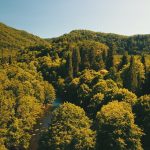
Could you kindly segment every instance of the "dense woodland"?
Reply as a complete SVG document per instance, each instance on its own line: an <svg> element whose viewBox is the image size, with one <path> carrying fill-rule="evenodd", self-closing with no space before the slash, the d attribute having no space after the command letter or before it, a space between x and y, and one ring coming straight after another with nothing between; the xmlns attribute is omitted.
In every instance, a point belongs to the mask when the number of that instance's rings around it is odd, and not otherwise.
<svg viewBox="0 0 150 150"><path fill-rule="evenodd" d="M63 103L52 111L51 123L47 129L41 132L41 136L39 142L39 150L107 150L150 150L150 145L149 141L150 137L150 48L150 35L145 35L125 36L113 34L100 33L84 30L76 30L57 38L49 39L44 39L31 35L24 31L20 31L9 27L3 24L0 24L0 81L0 150L15 150L30 149L30 142L32 135L32 131L38 120L42 115L47 105L52 105L56 97L62 99Z"/></svg>

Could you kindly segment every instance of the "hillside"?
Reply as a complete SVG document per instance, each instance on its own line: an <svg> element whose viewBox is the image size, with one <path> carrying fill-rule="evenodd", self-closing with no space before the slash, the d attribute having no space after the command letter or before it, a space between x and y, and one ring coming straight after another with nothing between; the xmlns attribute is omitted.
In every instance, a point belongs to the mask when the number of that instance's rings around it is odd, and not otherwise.
<svg viewBox="0 0 150 150"><path fill-rule="evenodd" d="M80 41L86 41L84 40L99 42L104 44L108 46L109 47L113 44L115 47L116 51L120 54L122 54L125 50L132 54L146 53L150 53L150 36L149 34L145 35L141 35L127 36L110 33L94 32L95 31L83 30L74 30L69 33L56 38L43 39L39 37L22 30L15 29L6 25L2 23L0 23L0 51L3 50L7 53L7 51L13 50L17 50L22 49L26 47L38 45L46 46L50 46L50 44L52 44L54 49L58 51L62 51L64 46L69 44L73 42L76 43Z"/></svg>
<svg viewBox="0 0 150 150"><path fill-rule="evenodd" d="M0 150L26 150L30 149L35 150L45 150L49 149L54 150L100 150L124 150L128 149L133 150L149 150L150 128L149 124L150 120L150 70L149 39L149 35L142 35L130 37L113 34L99 33L83 30L76 30L57 38L49 39L45 40L30 34L24 31L20 31L1 24L1 35L0 48L2 57L0 57L0 146ZM56 104L60 105L57 108Z"/></svg>
<svg viewBox="0 0 150 150"><path fill-rule="evenodd" d="M73 30L68 34L64 34L64 35L57 38L47 39L46 40L54 45L54 46L59 48L63 46L64 44L72 42L76 42L86 40L94 41L106 44L107 46L111 46L113 43L116 48L116 51L119 53L123 53L124 49L125 50L132 54L137 54L142 52L146 53L150 53L150 36L149 34L145 35L141 35L127 36L119 35L110 33L92 32L94 31L84 30Z"/></svg>
<svg viewBox="0 0 150 150"><path fill-rule="evenodd" d="M18 50L23 48L26 47L38 45L44 45L49 46L50 44L44 40L40 38L37 36L31 34L25 31L15 29L8 26L2 23L0 23L0 50L5 50L3 51L12 50Z"/></svg>

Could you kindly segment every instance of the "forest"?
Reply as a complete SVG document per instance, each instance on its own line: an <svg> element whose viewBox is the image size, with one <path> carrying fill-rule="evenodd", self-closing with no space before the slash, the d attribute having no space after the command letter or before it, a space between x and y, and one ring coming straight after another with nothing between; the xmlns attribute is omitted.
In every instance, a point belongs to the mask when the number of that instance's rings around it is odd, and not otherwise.
<svg viewBox="0 0 150 150"><path fill-rule="evenodd" d="M142 35L126 36L114 34L96 32L85 30L75 30L56 38L47 39L43 39L23 31L11 28L1 23L0 26L0 150L27 150L32 148L30 146L34 128L38 123L39 118L44 114L44 110L48 106L52 107L50 114L51 119L47 129L40 131L40 136L38 142L38 150L131 150L149 150L150 148L150 54L150 35ZM58 97L62 100L61 104L53 109L53 104Z"/></svg>

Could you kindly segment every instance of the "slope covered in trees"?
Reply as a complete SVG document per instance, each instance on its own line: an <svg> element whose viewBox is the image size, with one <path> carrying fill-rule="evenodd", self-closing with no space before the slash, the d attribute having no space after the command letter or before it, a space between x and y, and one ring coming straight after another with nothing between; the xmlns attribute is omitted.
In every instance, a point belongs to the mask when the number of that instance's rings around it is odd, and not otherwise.
<svg viewBox="0 0 150 150"><path fill-rule="evenodd" d="M15 149L29 149L30 139L31 139L33 127L37 123L37 119L43 111L45 105L52 104L55 98L55 91L57 97L62 99L63 103L51 113L48 127L45 131L40 131L41 136L39 142L39 149L44 150L52 149L65 150L124 150L128 149L141 150L149 150L150 146L149 141L150 133L149 129L150 107L150 65L148 44L149 35L146 35L141 38L123 36L112 34L97 33L89 31L82 30L80 31L73 31L69 34L54 39L50 39L50 45L41 45L37 41L37 45L28 46L20 51L20 48L15 58L10 57L2 59L0 65L0 149L4 150ZM135 43L134 47L129 47L129 40L133 38Z"/></svg>
<svg viewBox="0 0 150 150"><path fill-rule="evenodd" d="M25 31L15 29L5 25L6 24L0 23L0 53L3 49L4 53L6 50L7 52L10 56L11 51L23 49L26 47L38 45L45 45L49 46L50 44L44 40L40 38Z"/></svg>
<svg viewBox="0 0 150 150"><path fill-rule="evenodd" d="M43 105L48 104L46 103L52 104L55 98L55 91L52 85L47 82L48 81L43 81L43 77L39 73L35 71L35 66L32 64L26 65L28 64L22 63L20 64L15 64L7 66L7 64L0 72L0 149L3 149L5 146L9 149L28 149L31 136L31 131L36 123L37 119L41 114Z"/></svg>
<svg viewBox="0 0 150 150"><path fill-rule="evenodd" d="M64 47L66 43L75 42L86 40L94 41L102 43L108 45L106 46L110 46L113 43L115 45L115 49L118 53L122 53L125 51L127 51L132 54L137 54L143 52L150 53L150 35L142 35L126 36L109 33L93 32L94 31L84 30L74 30L68 34L64 34L64 35L57 38L48 39L46 40L53 44L61 51L61 47L62 49Z"/></svg>

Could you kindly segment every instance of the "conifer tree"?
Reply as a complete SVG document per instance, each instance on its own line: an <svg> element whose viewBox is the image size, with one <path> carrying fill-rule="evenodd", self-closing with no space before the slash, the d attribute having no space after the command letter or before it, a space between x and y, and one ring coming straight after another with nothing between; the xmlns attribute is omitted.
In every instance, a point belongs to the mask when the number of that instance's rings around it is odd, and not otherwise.
<svg viewBox="0 0 150 150"><path fill-rule="evenodd" d="M139 97L137 102L134 106L133 108L134 112L136 115L136 121L137 125L139 125L143 130L145 134L142 138L143 146L144 149L147 150L150 148L150 141L149 143L150 135L150 95L144 95L140 97Z"/></svg>
<svg viewBox="0 0 150 150"><path fill-rule="evenodd" d="M89 69L90 68L89 57L87 53L86 53L84 57L82 63L82 67L83 65L82 69Z"/></svg>
<svg viewBox="0 0 150 150"><path fill-rule="evenodd" d="M107 67L108 71L111 67L114 67L114 60L115 48L113 43L110 47L109 51L108 52L107 63Z"/></svg>
<svg viewBox="0 0 150 150"><path fill-rule="evenodd" d="M95 66L96 60L95 61L96 55L96 51L94 47L93 46L89 52L89 56L90 66L91 68Z"/></svg>
<svg viewBox="0 0 150 150"><path fill-rule="evenodd" d="M1 62L3 65L4 61L4 50L2 48L1 53L1 57L2 55Z"/></svg>
<svg viewBox="0 0 150 150"><path fill-rule="evenodd" d="M77 47L76 46L73 50L73 63L74 75L76 76L78 73L80 69L80 64L81 60L79 48Z"/></svg>
<svg viewBox="0 0 150 150"><path fill-rule="evenodd" d="M98 63L96 66L97 70L102 69L106 68L105 67L105 65L102 55L99 55L97 59L97 63Z"/></svg>
<svg viewBox="0 0 150 150"><path fill-rule="evenodd" d="M108 52L105 50L103 51L102 52L102 58L105 64L106 64Z"/></svg>
<svg viewBox="0 0 150 150"><path fill-rule="evenodd" d="M69 54L68 54L66 62L67 72L68 77L71 79L73 78L73 72L72 59L72 53L70 51Z"/></svg>
<svg viewBox="0 0 150 150"><path fill-rule="evenodd" d="M119 64L119 69L122 69L123 66L127 64L128 64L128 52L126 51L123 55L120 65Z"/></svg>
<svg viewBox="0 0 150 150"><path fill-rule="evenodd" d="M136 92L138 86L138 82L137 78L138 78L136 71L135 57L133 56L131 56L130 64L129 69L129 88L132 92Z"/></svg>
<svg viewBox="0 0 150 150"><path fill-rule="evenodd" d="M111 67L108 74L108 78L110 78L115 81L117 81L117 70L115 66L113 67Z"/></svg>
<svg viewBox="0 0 150 150"><path fill-rule="evenodd" d="M145 82L143 86L143 93L145 94L149 94L150 92L150 71L147 71L146 73L146 77Z"/></svg>
<svg viewBox="0 0 150 150"><path fill-rule="evenodd" d="M146 62L145 55L142 55L141 58L141 62L142 62L144 66L145 72L147 71L146 68L147 70L146 66Z"/></svg>

